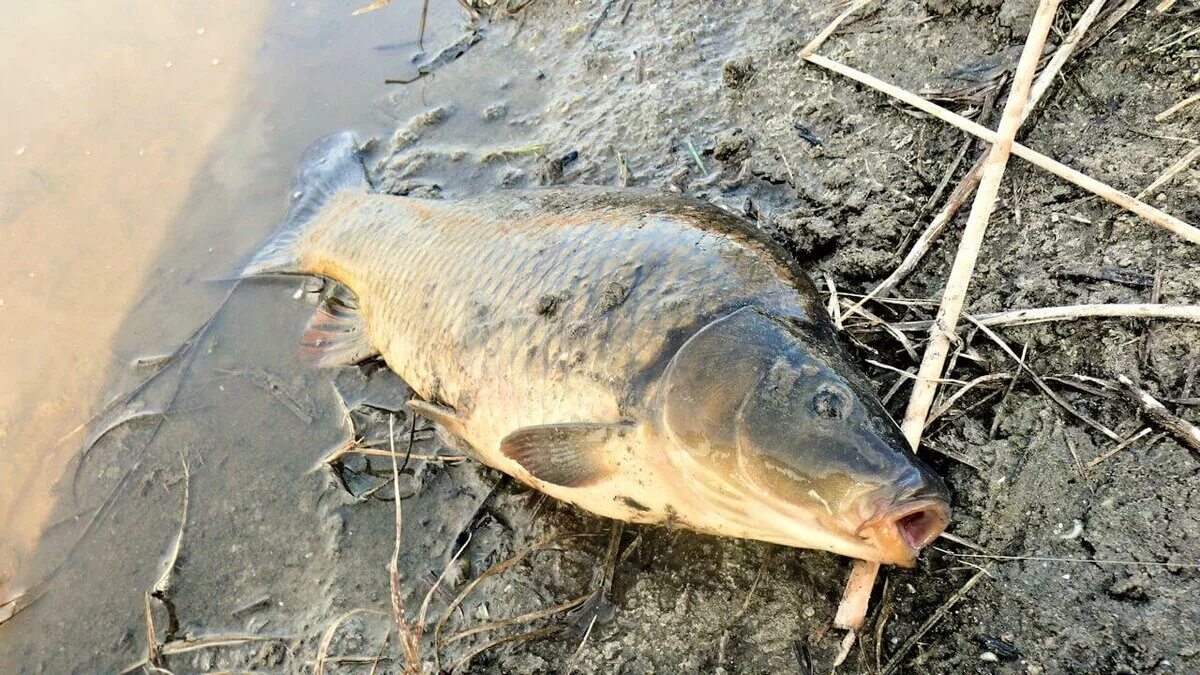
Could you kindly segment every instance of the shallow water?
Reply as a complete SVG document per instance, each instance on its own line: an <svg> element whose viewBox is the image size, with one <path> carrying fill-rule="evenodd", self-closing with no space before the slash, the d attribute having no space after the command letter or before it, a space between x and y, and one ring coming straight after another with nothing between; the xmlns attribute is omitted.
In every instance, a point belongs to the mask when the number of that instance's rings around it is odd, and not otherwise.
<svg viewBox="0 0 1200 675"><path fill-rule="evenodd" d="M111 399L148 373L129 364L138 358L170 353L209 317L231 286L225 279L279 218L296 158L310 139L347 126L369 134L393 128L384 97L413 95L382 83L385 78L411 75L419 5L401 3L355 18L345 2L193 3L131 0L118 3L6 3L0 10L0 89L20 93L0 111L0 369L0 589L29 587L46 570L24 564L56 517L54 485L85 439L84 425ZM432 2L426 40L428 47L456 38L461 15L454 1Z"/></svg>

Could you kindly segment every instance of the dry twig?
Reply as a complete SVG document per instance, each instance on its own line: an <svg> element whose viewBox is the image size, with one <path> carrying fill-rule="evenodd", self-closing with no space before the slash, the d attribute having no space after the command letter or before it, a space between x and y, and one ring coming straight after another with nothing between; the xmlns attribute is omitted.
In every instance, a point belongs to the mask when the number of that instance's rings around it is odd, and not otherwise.
<svg viewBox="0 0 1200 675"><path fill-rule="evenodd" d="M1150 427L1144 427L1138 432L1131 436L1103 454L1090 461L1086 467L1093 468L1131 445L1151 432Z"/></svg>
<svg viewBox="0 0 1200 675"><path fill-rule="evenodd" d="M1139 387L1129 378L1123 374L1119 374L1116 379L1124 387L1124 391L1129 400L1137 406L1154 425L1169 433L1192 453L1196 460L1200 462L1200 428L1168 411L1164 405L1143 389Z"/></svg>
<svg viewBox="0 0 1200 675"><path fill-rule="evenodd" d="M968 315L971 321L979 325L990 327L1021 325L1057 321L1065 321L1096 318L1130 318L1167 320L1200 323L1200 306L1138 303L1112 303L1063 306L1025 309L974 315ZM893 329L904 331L929 329L933 322L929 320L891 323Z"/></svg>
<svg viewBox="0 0 1200 675"><path fill-rule="evenodd" d="M1157 178L1139 193L1138 192L1137 198L1141 199L1154 191L1171 180L1178 174L1186 169L1198 158L1200 158L1200 145L1198 145L1169 167Z"/></svg>
<svg viewBox="0 0 1200 675"><path fill-rule="evenodd" d="M882 671L882 675L891 675L899 670L907 655L926 634L941 621L952 608L985 576L990 576L989 569L983 568L973 576L929 617L895 652ZM959 557L986 557L984 556L972 556L968 554L960 554Z"/></svg>
<svg viewBox="0 0 1200 675"><path fill-rule="evenodd" d="M1157 122L1162 122L1189 106L1200 101L1200 92L1183 100L1173 105L1156 115L1154 119Z"/></svg>

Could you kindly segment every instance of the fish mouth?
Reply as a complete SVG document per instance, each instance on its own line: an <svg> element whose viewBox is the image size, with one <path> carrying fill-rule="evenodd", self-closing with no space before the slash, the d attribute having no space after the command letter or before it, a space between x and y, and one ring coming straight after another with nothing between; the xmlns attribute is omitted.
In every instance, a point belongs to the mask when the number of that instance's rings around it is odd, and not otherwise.
<svg viewBox="0 0 1200 675"><path fill-rule="evenodd" d="M950 521L950 509L944 501L934 498L924 498L910 501L881 511L874 517L863 523L858 529L858 534L865 537L868 531L875 542L881 556L880 562L909 567L914 567L921 549L936 539L946 528Z"/></svg>

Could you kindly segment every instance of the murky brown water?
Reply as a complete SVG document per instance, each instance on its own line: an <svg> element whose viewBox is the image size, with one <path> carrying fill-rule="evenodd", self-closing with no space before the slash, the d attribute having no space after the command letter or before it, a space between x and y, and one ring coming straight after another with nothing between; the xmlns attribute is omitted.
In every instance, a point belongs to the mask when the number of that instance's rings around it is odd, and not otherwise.
<svg viewBox="0 0 1200 675"><path fill-rule="evenodd" d="M0 89L9 94L0 116L0 472L0 589L36 544L54 505L51 488L82 442L81 426L140 374L129 363L136 357L170 352L208 316L229 286L221 282L278 218L296 157L311 138L348 125L369 131L392 123L371 104L389 92L382 79L407 73L419 7L397 6L353 18L350 3L157 2L130 0L115 3L6 3L0 7ZM453 30L457 12L453 1L433 3L429 39Z"/></svg>

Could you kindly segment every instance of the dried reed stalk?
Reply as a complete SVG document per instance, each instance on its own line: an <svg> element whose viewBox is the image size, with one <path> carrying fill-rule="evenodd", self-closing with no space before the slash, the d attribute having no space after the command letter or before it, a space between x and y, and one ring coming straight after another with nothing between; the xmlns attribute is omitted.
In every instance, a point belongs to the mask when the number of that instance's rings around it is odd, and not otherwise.
<svg viewBox="0 0 1200 675"><path fill-rule="evenodd" d="M1011 153L1089 192L1140 216L1147 221L1164 228L1192 243L1200 244L1200 229L1093 178L1014 141L1011 147ZM886 94L992 144L998 141L997 133L973 121L928 101L920 96L836 61L814 54L804 58L809 62L847 77Z"/></svg>
<svg viewBox="0 0 1200 675"><path fill-rule="evenodd" d="M949 344L959 317L986 227L994 206L1009 154L1015 146L1014 139L1021 123L1039 59L1059 4L1059 0L1042 0L1035 15L1014 79L998 130L994 133L972 123L988 133L992 148L982 171L979 188L946 287L941 304L902 426L905 435L915 452L919 443L948 351ZM857 630L862 625L879 564L867 561L856 561L837 613L835 624ZM804 58L825 67L835 63L816 54Z"/></svg>

